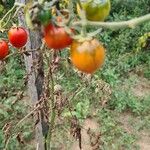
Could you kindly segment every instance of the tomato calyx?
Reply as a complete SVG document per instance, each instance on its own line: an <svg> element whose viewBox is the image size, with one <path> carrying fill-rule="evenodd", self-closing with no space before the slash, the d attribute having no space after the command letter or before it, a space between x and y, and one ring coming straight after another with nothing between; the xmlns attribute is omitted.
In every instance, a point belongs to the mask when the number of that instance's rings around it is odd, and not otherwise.
<svg viewBox="0 0 150 150"><path fill-rule="evenodd" d="M86 41L80 42L82 44L77 48L78 52L82 53L82 52L88 51L89 53L92 53L94 51L94 49L96 49L101 44L97 40L93 38L93 39L90 39L90 40L85 40ZM79 42L79 41L78 42Z"/></svg>
<svg viewBox="0 0 150 150"><path fill-rule="evenodd" d="M83 35L81 31L81 34L77 35L75 35L74 34L73 39L76 40L80 42L89 41L93 39L98 33L99 35L102 30L101 28L99 29L95 30L97 31L87 33L87 32L84 34Z"/></svg>
<svg viewBox="0 0 150 150"><path fill-rule="evenodd" d="M85 37L81 35L77 35L72 38L77 41L83 43L81 42L88 41L89 41L93 39L94 38L89 36Z"/></svg>

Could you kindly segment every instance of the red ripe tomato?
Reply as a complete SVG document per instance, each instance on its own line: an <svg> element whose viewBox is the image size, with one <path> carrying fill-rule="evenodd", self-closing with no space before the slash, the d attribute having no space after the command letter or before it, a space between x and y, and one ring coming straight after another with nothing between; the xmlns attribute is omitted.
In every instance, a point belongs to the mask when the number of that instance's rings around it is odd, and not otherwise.
<svg viewBox="0 0 150 150"><path fill-rule="evenodd" d="M44 39L46 44L49 48L58 49L62 49L70 45L71 44L73 39L68 35L63 27L59 27L52 25L54 24L50 24L44 28Z"/></svg>
<svg viewBox="0 0 150 150"><path fill-rule="evenodd" d="M9 49L8 45L6 41L0 40L0 60L4 59L9 53Z"/></svg>
<svg viewBox="0 0 150 150"><path fill-rule="evenodd" d="M21 47L25 46L25 45L27 42L28 37L27 33L25 29L21 27L13 27L9 30L8 35L8 37L10 42L13 46L17 48L21 48Z"/></svg>

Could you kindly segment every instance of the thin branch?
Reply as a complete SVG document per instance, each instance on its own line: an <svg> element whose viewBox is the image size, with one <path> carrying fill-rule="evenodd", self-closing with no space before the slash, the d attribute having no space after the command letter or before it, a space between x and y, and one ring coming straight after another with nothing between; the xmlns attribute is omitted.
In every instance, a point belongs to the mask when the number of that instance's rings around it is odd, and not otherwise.
<svg viewBox="0 0 150 150"><path fill-rule="evenodd" d="M100 22L88 21L88 20L86 21L87 25L92 26L96 26L108 29L113 29L111 30L115 29L128 28L134 28L136 26L148 21L150 21L150 14L149 14L136 18L126 21L114 22ZM83 23L82 19L81 21L74 22L73 24L74 26L78 25L82 25Z"/></svg>
<svg viewBox="0 0 150 150"><path fill-rule="evenodd" d="M51 143L52 135L52 131L55 125L56 114L55 109L55 105L54 90L54 82L52 70L51 66L51 62L49 65L49 78L51 82L51 107L50 105L51 110L49 118L50 123L50 127L48 132L47 143L47 149L51 149Z"/></svg>
<svg viewBox="0 0 150 150"><path fill-rule="evenodd" d="M16 5L14 5L3 17L0 21L0 27L1 25L1 24L4 20L16 7Z"/></svg>
<svg viewBox="0 0 150 150"><path fill-rule="evenodd" d="M16 127L17 127L29 117L37 110L42 106L39 105L35 108L23 118L17 123Z"/></svg>
<svg viewBox="0 0 150 150"><path fill-rule="evenodd" d="M16 8L16 7L20 7L18 8L20 9L25 6L24 4L15 2L14 6L4 15L2 19L0 19L0 30L1 30L6 26L10 19L10 15L8 18L6 17L13 12ZM7 18L7 20L5 24L3 25L2 25L4 20L6 19ZM17 8L17 10L18 10L18 9Z"/></svg>
<svg viewBox="0 0 150 150"><path fill-rule="evenodd" d="M16 130L18 126L21 126L19 125L23 122L29 117L37 110L42 106L40 105L37 106L23 118L19 121L13 129L14 133L8 138L4 148L4 150L7 150L7 148L11 138L14 138L16 135ZM38 104L42 101L40 101L36 104Z"/></svg>
<svg viewBox="0 0 150 150"><path fill-rule="evenodd" d="M21 55L27 53L36 52L34 51L39 51L39 49L30 49L32 50L27 50L20 52L22 51L19 51L11 53L4 58L3 60L5 60L11 57L12 56L17 55ZM29 53L29 55L30 55L30 54Z"/></svg>

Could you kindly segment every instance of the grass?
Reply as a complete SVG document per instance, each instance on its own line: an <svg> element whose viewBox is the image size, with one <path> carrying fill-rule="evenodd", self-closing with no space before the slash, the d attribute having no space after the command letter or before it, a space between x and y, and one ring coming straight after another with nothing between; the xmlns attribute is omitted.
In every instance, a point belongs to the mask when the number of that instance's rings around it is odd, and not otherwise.
<svg viewBox="0 0 150 150"><path fill-rule="evenodd" d="M149 31L150 23L146 23L134 29L126 29L115 31L104 31L96 37L105 44L107 51L107 57L104 65L91 79L85 75L79 74L66 62L68 61L61 62L61 66L55 75L55 84L58 84L62 86L64 98L73 94L76 89L81 88L75 98L70 100L70 105L72 112L68 111L68 107L64 106L61 118L63 117L62 121L58 124L54 138L53 143L56 146L65 142L68 146L72 142L68 136L68 131L70 127L70 119L72 115L76 116L80 123L82 125L86 117L94 117L100 125L100 129L99 130L102 134L100 139L101 143L101 149L107 150L112 149L116 150L119 149L131 150L138 149L136 142L139 138L139 134L141 131L150 130L150 95L145 92L145 96L139 97L132 91L144 80L149 81L150 77L150 57L149 48L140 48L140 51L136 51L139 47L138 40L143 34ZM24 86L24 81L25 69L22 58L16 57L12 57L6 63L0 76L0 105L5 106L0 109L0 126L1 130L6 123L10 122L14 124L29 112L29 108L24 101L19 101L12 109L11 104L17 97L18 92L27 90ZM148 1L144 1L138 0L134 2L128 1L120 6L120 0L114 0L112 3L112 10L109 20L118 20L129 19L136 16L140 16L149 12ZM22 135L26 142L25 147L19 143L16 139L11 139L9 146L9 150L18 149L33 149L31 141L32 142L34 127L30 119L19 128L22 130ZM129 114L128 127L132 128L136 133L127 132L125 126L121 123L120 116L126 113ZM0 149L2 149L4 145L4 132L0 131ZM62 53L62 57L66 57L67 51ZM143 94L146 90L141 86ZM146 82L147 86L150 83Z"/></svg>

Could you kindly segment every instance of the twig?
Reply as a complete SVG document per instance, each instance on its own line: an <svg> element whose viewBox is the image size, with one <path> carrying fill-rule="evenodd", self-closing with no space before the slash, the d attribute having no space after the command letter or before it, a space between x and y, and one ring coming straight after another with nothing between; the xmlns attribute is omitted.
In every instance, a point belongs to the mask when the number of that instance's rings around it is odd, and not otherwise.
<svg viewBox="0 0 150 150"><path fill-rule="evenodd" d="M16 10L12 18L16 17L16 16L19 11L23 6L19 6Z"/></svg>
<svg viewBox="0 0 150 150"><path fill-rule="evenodd" d="M19 55L24 54L27 52L28 53L34 52L40 50L38 49L31 49L33 50L28 50L24 51L20 52L22 51L18 52L14 52L6 56L4 59L5 60L14 55L21 54Z"/></svg>
<svg viewBox="0 0 150 150"><path fill-rule="evenodd" d="M50 109L51 107L50 119L49 117L50 123L50 127L48 132L47 141L47 149L51 149L51 145L52 131L54 127L56 114L55 109L54 105L55 106L54 91L54 82L53 75L50 63L49 66L49 72L51 83L51 105Z"/></svg>
<svg viewBox="0 0 150 150"><path fill-rule="evenodd" d="M30 116L35 112L33 111L35 111L40 108L40 105L37 106L37 107L32 110L32 111L19 121L13 130L15 132L18 126ZM12 134L7 140L7 142L6 142L4 150L7 150L7 147L9 143L10 139L18 135Z"/></svg>
<svg viewBox="0 0 150 150"><path fill-rule="evenodd" d="M10 17L9 16L9 20L7 17L7 21L3 26L2 24L6 17L16 9L16 7L20 6L19 7L19 9L25 6L24 4L15 2L14 6L4 15L2 19L0 19L0 30L1 30L6 26L9 21Z"/></svg>
<svg viewBox="0 0 150 150"><path fill-rule="evenodd" d="M39 150L39 143L37 143L36 150Z"/></svg>
<svg viewBox="0 0 150 150"><path fill-rule="evenodd" d="M7 16L8 15L16 8L16 5L14 5L3 17L0 21L0 28L2 24L2 23Z"/></svg>
<svg viewBox="0 0 150 150"><path fill-rule="evenodd" d="M23 118L17 123L16 127L17 127L30 116L37 110L42 106L40 105L39 105L35 108Z"/></svg>

